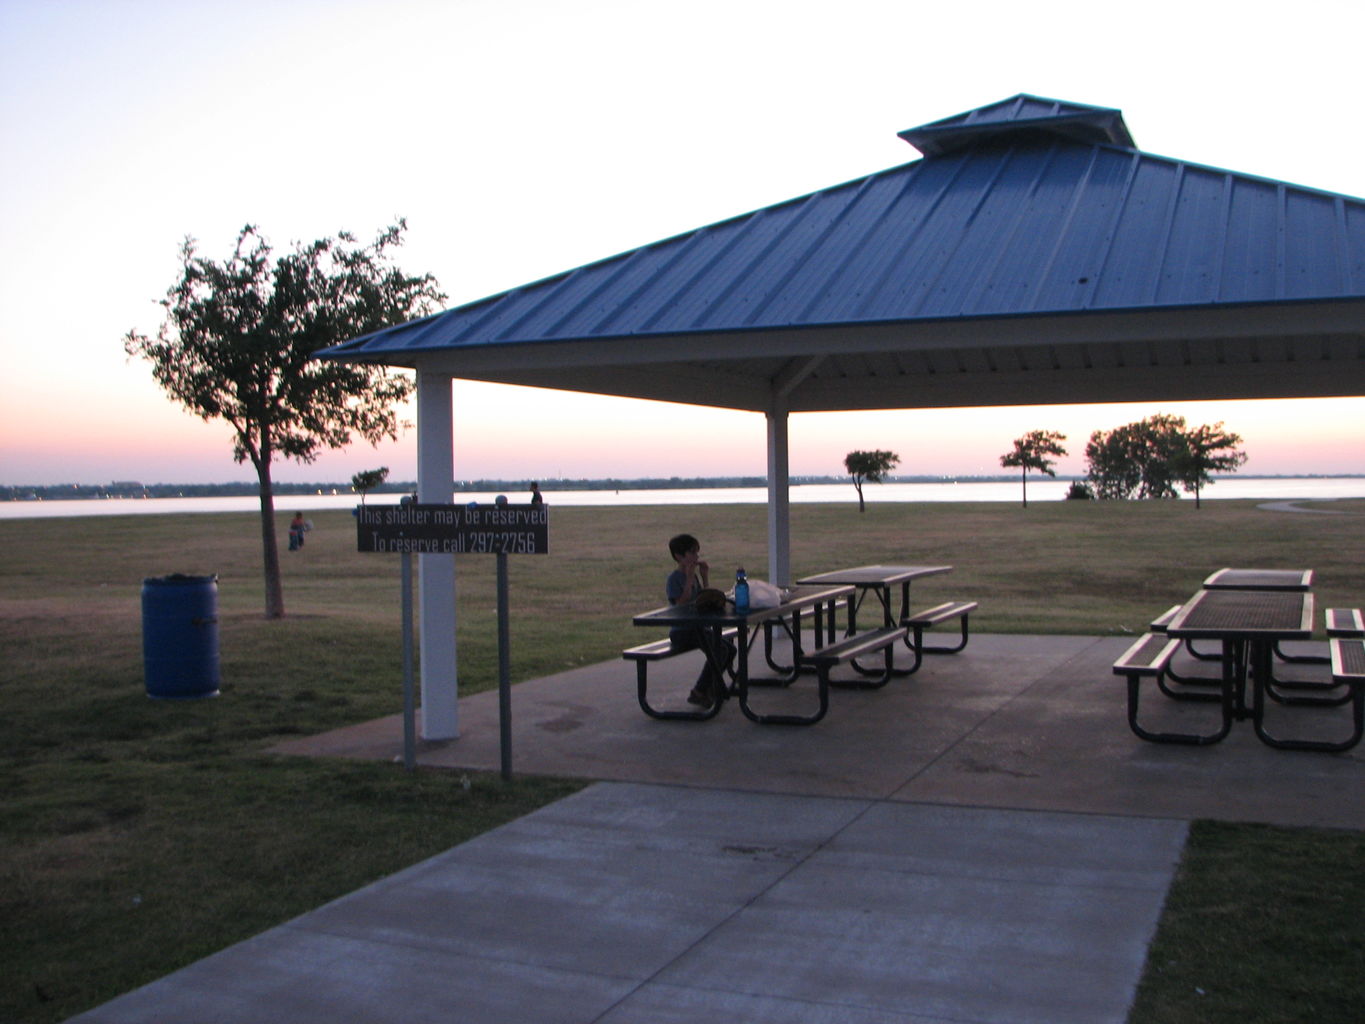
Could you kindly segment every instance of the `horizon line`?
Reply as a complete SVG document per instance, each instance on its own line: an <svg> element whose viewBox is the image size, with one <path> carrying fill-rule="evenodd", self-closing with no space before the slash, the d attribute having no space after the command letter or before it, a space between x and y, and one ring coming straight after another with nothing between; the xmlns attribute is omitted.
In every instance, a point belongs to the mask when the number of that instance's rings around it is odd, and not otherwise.
<svg viewBox="0 0 1365 1024"><path fill-rule="evenodd" d="M454 492L529 486L533 481L541 485L572 485L572 489L607 489L624 486L634 489L672 489L729 486L767 486L767 475L743 474L696 477L555 477L471 478L454 481ZM150 483L124 480L95 484L66 482L54 484L0 484L0 500L26 500L14 492L38 493L69 490L102 493L142 491L227 489L260 491L256 481L224 481L209 483ZM881 483L1006 482L1020 479L1020 473L969 474L915 474L888 476ZM1213 474L1213 479L1342 479L1365 478L1365 472L1320 472L1316 473ZM273 481L272 493L284 493L301 489L355 490L349 481L313 481L301 482ZM852 477L847 474L794 474L789 477L790 484L847 482ZM377 494L408 492L416 488L417 481L394 481L369 489L366 493ZM1087 480L1086 474L1035 474L1034 478L1062 481Z"/></svg>

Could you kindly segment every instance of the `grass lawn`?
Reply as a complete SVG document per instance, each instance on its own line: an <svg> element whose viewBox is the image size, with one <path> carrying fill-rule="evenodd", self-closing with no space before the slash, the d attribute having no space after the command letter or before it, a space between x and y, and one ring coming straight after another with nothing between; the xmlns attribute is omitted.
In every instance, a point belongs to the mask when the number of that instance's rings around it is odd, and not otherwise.
<svg viewBox="0 0 1365 1024"><path fill-rule="evenodd" d="M0 521L0 679L0 952L5 964L0 1021L57 1021L575 790L574 782L421 771L409 776L399 766L285 758L264 753L274 741L394 713L402 708L397 558L357 552L350 513L322 512L303 552L284 552L286 620L264 621L257 516L244 514L127 516ZM1319 607L1365 604L1364 501L1334 502L1331 515L1273 513L1241 501L1139 503L873 504L860 516L850 490L849 504L792 506L793 570L798 575L877 561L953 563L960 588L982 602L972 626L979 632L1128 633L1189 593L1210 570L1227 564L1316 568ZM1148 964L1132 1022L1347 1020L1362 1005L1365 949L1365 838L1358 834L1201 823L1196 826ZM697 533L719 576L737 563L767 579L765 508L745 505L551 510L551 555L510 558L515 680L609 659L638 639L629 616L661 601L670 534ZM222 698L189 702L148 701L141 672L141 579L176 572L219 575ZM465 694L497 686L494 559L463 555L459 561L460 687ZM293 510L281 504L280 534Z"/></svg>

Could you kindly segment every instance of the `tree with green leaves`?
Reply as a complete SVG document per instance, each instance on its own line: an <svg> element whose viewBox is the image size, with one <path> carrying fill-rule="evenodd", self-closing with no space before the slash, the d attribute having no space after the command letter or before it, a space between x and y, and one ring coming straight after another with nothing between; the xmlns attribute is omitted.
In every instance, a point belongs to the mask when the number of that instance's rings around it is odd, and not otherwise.
<svg viewBox="0 0 1365 1024"><path fill-rule="evenodd" d="M1131 498L1174 498L1178 495L1172 475L1172 461L1181 447L1185 422L1183 417L1157 414L1106 432L1094 431L1087 446L1088 478L1098 498L1105 500L1121 500Z"/></svg>
<svg viewBox="0 0 1365 1024"><path fill-rule="evenodd" d="M1199 486L1209 481L1208 472L1234 469L1246 459L1242 453L1225 451L1240 443L1240 438L1226 432L1221 424L1189 430L1183 417L1164 414L1157 414L1107 432L1094 431L1086 449L1089 481L1100 499L1155 498L1177 498L1179 486L1198 493Z"/></svg>
<svg viewBox="0 0 1365 1024"><path fill-rule="evenodd" d="M383 484L389 473L388 467L381 467L377 469L358 472L351 477L352 490L360 494L362 507L364 506L367 492Z"/></svg>
<svg viewBox="0 0 1365 1024"><path fill-rule="evenodd" d="M1062 456L1067 454L1061 443L1066 439L1064 434L1055 431L1035 430L1015 440L1013 450L1000 457L1000 464L1006 468L1021 468L1023 491L1023 507L1027 509L1027 475L1030 468L1055 478L1054 462L1049 456Z"/></svg>
<svg viewBox="0 0 1365 1024"><path fill-rule="evenodd" d="M1243 442L1239 435L1227 431L1221 421L1211 425L1202 425L1183 434L1184 443L1173 459L1173 474L1187 492L1192 491L1196 498L1196 509L1201 508L1201 485L1214 483L1210 474L1234 472L1247 461L1247 454L1236 447Z"/></svg>
<svg viewBox="0 0 1365 1024"><path fill-rule="evenodd" d="M876 451L854 451L847 454L844 461L847 472L851 475L858 496L860 513L865 512L865 505L863 487L864 482L880 483L891 469L899 463L899 455L889 451L874 450Z"/></svg>
<svg viewBox="0 0 1365 1024"><path fill-rule="evenodd" d="M1129 498L1137 491L1142 479L1141 458L1141 444L1134 425L1130 424L1106 432L1097 430L1092 433L1085 450L1087 465L1087 480L1099 500L1120 500Z"/></svg>
<svg viewBox="0 0 1365 1024"><path fill-rule="evenodd" d="M180 278L166 293L163 322L154 338L131 330L123 337L126 354L148 360L155 378L169 396L206 421L222 419L232 428L234 460L251 462L259 482L267 618L283 617L284 607L274 513L272 466L282 457L309 464L326 448L342 448L356 435L373 444L397 436L401 425L393 408L413 393L413 379L376 367L311 359L319 349L435 311L445 299L432 275L408 276L394 265L391 250L400 245L407 224L401 219L364 246L346 232L305 245L296 242L292 251L276 258L268 241L250 224L239 232L233 254L221 263L200 256L191 237L182 244Z"/></svg>

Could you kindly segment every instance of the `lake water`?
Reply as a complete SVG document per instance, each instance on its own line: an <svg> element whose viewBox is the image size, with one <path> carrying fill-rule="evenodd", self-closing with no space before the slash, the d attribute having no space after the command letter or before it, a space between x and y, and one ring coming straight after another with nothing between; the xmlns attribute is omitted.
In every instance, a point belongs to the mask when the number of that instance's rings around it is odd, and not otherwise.
<svg viewBox="0 0 1365 1024"><path fill-rule="evenodd" d="M260 508L256 497L173 498L0 502L0 519L139 514L231 512L254 512ZM619 506L736 503L767 503L765 488L701 488L695 489L554 491L551 486L542 489L550 506ZM1203 489L1202 500L1255 499L1274 501L1297 499L1323 500L1365 497L1365 477L1265 478L1230 478ZM1016 482L916 483L865 484L864 491L868 503L907 502L1020 502L1021 486ZM276 510L282 512L353 508L359 502L354 494L277 495ZM795 485L790 490L791 503L849 503L857 500L851 483ZM1028 497L1031 504L1064 499L1071 482L1029 478ZM455 496L456 503L495 501L496 493L463 492ZM395 504L403 497L397 494L371 495L366 504ZM512 503L525 503L526 493L506 492Z"/></svg>

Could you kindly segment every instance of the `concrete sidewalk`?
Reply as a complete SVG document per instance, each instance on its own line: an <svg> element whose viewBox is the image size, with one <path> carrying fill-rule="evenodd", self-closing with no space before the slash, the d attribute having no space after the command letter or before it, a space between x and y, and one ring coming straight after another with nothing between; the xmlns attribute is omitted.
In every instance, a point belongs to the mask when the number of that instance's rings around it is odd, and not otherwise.
<svg viewBox="0 0 1365 1024"><path fill-rule="evenodd" d="M977 636L960 655L930 658L919 674L874 692L836 692L827 719L812 728L756 727L730 706L708 724L646 719L634 701L634 666L612 662L518 685L513 694L515 771L610 779L82 1015L82 1022L194 1020L242 1021L678 1022L712 1020L928 1024L932 1022L1119 1022L1125 1019L1191 817L1207 817L1365 828L1365 779L1358 756L1277 752L1260 744L1243 723L1219 746L1183 748L1142 743L1126 729L1123 685L1108 668L1129 641L1123 638ZM421 746L424 764L497 770L499 761L496 693L461 701L461 739ZM402 755L401 719L396 717L282 745L291 754L393 759ZM652 668L660 700L685 695L697 666L682 657ZM814 699L805 682L754 696L775 702ZM1152 700L1153 714L1208 714L1205 709Z"/></svg>
<svg viewBox="0 0 1365 1024"><path fill-rule="evenodd" d="M365 1022L634 1022L734 1021L869 1024L994 1021L1089 1024L1123 1022L1184 836L1184 822L943 807L892 802L613 783L591 788L76 1018L83 1022Z"/></svg>

